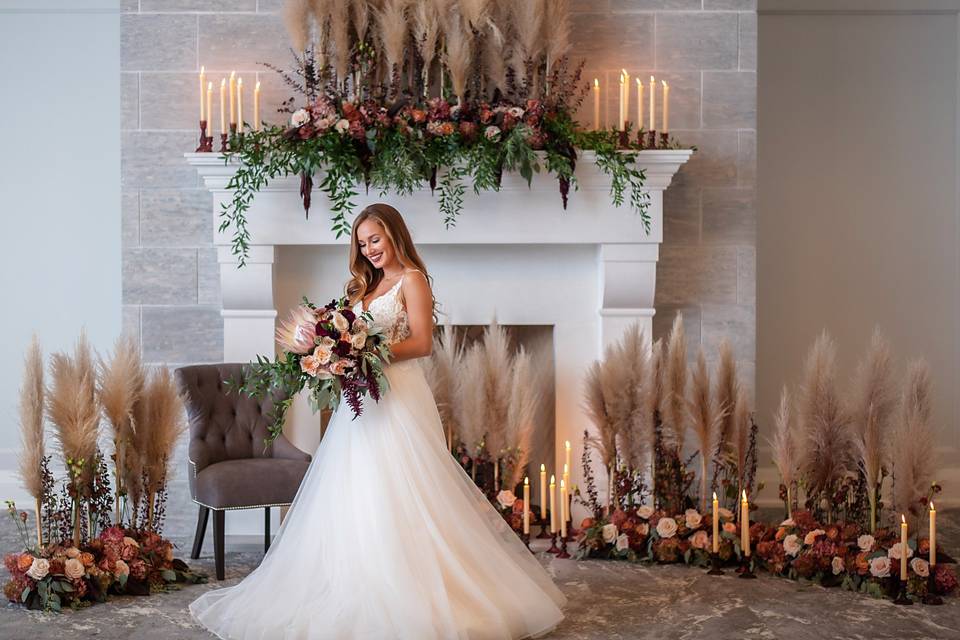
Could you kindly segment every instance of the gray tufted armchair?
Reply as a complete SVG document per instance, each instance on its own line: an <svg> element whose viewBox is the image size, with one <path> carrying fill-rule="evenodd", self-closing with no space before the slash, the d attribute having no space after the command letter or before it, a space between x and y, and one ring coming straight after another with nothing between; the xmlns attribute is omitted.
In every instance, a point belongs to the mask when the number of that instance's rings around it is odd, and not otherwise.
<svg viewBox="0 0 960 640"><path fill-rule="evenodd" d="M210 510L214 515L214 548L217 579L224 579L224 518L226 510L265 508L264 551L270 547L270 507L290 505L311 461L311 456L297 449L282 435L264 451L263 440L268 434L268 416L279 396L259 400L238 392L227 392L224 382L230 379L241 380L246 370L244 364L213 364L182 367L174 372L186 400L190 430L188 473L191 497L199 506L198 520L191 558L199 558Z"/></svg>

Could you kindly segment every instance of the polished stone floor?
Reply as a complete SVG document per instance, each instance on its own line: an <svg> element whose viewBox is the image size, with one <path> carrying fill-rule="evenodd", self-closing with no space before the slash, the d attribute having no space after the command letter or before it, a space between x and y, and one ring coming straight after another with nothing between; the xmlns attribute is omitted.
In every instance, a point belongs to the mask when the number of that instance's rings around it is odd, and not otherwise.
<svg viewBox="0 0 960 640"><path fill-rule="evenodd" d="M668 638L672 640L746 638L812 640L859 638L938 639L960 638L960 597L951 597L943 607L899 607L889 602L860 595L764 576L755 581L743 581L732 576L708 577L702 571L678 566L648 566L596 561L558 560L541 553L541 559L569 599L566 619L548 639L557 640ZM191 586L178 592L147 597L113 597L110 602L76 612L48 614L23 610L11 604L0 605L0 640L46 640L74 638L194 640L215 638L194 623L185 607L203 591L223 586L215 582ZM256 565L262 554L252 546L228 551L226 585L236 583ZM960 511L941 512L939 527L943 548L957 558L960 547ZM0 521L0 550L6 551L17 548L14 525L4 516ZM212 555L207 549L197 565L213 574ZM187 557L189 539L177 538L181 557Z"/></svg>

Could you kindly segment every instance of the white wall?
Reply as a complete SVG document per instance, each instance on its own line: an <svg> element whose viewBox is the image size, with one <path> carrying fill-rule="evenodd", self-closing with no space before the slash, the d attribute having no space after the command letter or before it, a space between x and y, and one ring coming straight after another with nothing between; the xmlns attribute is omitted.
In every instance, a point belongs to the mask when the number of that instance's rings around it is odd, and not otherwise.
<svg viewBox="0 0 960 640"><path fill-rule="evenodd" d="M0 337L0 499L26 499L12 473L19 444L16 408L23 356L32 333L37 332L46 353L70 347L84 326L96 349L109 349L121 329L120 237L120 106L119 83L120 39L119 1L103 0L0 0L0 178L0 227L4 244L0 250L0 290L3 296Z"/></svg>
<svg viewBox="0 0 960 640"><path fill-rule="evenodd" d="M838 342L840 379L845 385L868 344L873 325L878 324L891 342L901 377L907 360L923 355L931 364L935 389L934 418L942 454L939 480L953 484L960 475L956 466L958 357L960 353L960 301L957 180L958 2L954 0L822 1L776 0L760 3L758 101L759 118L758 331L758 411L762 424L769 426L782 384L799 382L803 356L818 333L826 328ZM947 502L960 503L960 482L944 492Z"/></svg>

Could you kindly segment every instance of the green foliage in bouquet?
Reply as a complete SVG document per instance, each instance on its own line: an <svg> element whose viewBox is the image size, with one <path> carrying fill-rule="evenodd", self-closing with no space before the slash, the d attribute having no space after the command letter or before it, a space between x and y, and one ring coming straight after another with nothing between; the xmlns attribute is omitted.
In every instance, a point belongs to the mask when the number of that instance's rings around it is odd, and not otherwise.
<svg viewBox="0 0 960 640"><path fill-rule="evenodd" d="M287 411L296 395L306 389L311 408L315 413L325 407L335 411L343 396L357 418L362 412L362 395L370 395L376 402L389 387L382 366L391 359L387 336L372 327L372 316L368 311L357 315L349 307L346 298L334 300L322 307L317 307L304 296L302 303L276 333L282 352L274 361L259 354L255 363L250 363L243 379L227 381L228 389L259 398L274 397L273 409L269 416L268 436L264 441L265 448L280 436Z"/></svg>

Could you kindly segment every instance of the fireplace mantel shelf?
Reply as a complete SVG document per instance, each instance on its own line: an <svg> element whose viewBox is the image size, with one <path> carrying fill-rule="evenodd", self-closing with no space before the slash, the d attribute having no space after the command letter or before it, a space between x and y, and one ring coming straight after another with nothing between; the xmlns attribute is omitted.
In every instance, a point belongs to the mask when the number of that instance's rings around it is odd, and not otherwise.
<svg viewBox="0 0 960 640"><path fill-rule="evenodd" d="M361 191L353 200L356 211L383 199L401 210L417 244L432 252L430 266L447 318L455 324L484 324L495 316L503 324L533 324L553 326L556 377L556 459L562 464L564 440L573 442L576 460L584 431L593 429L581 406L583 376L591 361L600 357L605 346L618 340L627 326L638 322L647 336L651 336L659 248L663 235L663 193L678 170L693 155L691 150L650 150L637 152L637 166L645 171L650 227L626 203L618 208L611 203L610 178L597 166L593 152L581 152L575 169L578 190L571 188L567 209L563 209L556 178L545 172L535 173L530 185L517 173L504 172L500 191L474 194L468 180L462 210L454 227L445 229L435 195L426 187L406 196ZM254 197L246 214L251 245L245 267L239 268L231 249L231 230L214 233L220 267L225 360L250 361L260 354L273 354L278 292L278 259L284 246L310 246L314 252L342 251L349 238L337 238L330 229L327 195L315 188L308 220L303 212L297 175L274 180ZM185 160L195 167L212 196L212 215L217 230L222 207L233 199L227 184L239 164L216 153L186 153ZM285 430L295 444L309 451L317 445L315 420L305 407L292 413ZM300 273L294 281L299 294L342 286L346 269L332 266L324 273ZM583 479L576 468L570 481L579 485Z"/></svg>

